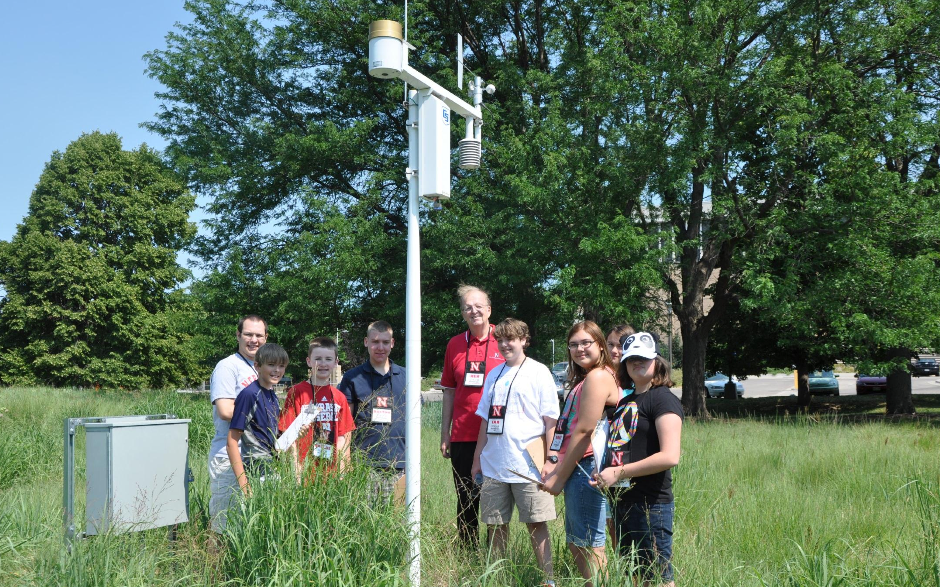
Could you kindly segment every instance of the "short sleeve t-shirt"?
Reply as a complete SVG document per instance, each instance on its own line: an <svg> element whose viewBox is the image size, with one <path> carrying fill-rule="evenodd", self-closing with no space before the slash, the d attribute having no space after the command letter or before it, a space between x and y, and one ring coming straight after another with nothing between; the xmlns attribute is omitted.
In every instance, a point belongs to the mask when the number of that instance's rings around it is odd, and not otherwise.
<svg viewBox="0 0 940 587"><path fill-rule="evenodd" d="M331 385L313 386L308 380L289 388L277 428L281 432L286 430L305 406L315 403L320 410L308 434L297 440L299 460L303 462L307 455L311 445L315 442L328 444L335 447L337 439L347 434L355 428L350 408L343 393ZM326 468L333 469L339 456L335 451Z"/></svg>
<svg viewBox="0 0 940 587"><path fill-rule="evenodd" d="M665 386L659 386L640 394L632 393L621 400L615 412L615 419L612 425L612 439L624 429L628 436L631 428L636 427L628 443L629 463L638 462L660 451L660 442L655 423L657 418L665 414L673 413L684 419L684 413L679 399ZM622 493L620 499L630 503L669 503L673 501L671 469L656 474L633 478L633 488Z"/></svg>
<svg viewBox="0 0 940 587"><path fill-rule="evenodd" d="M450 441L455 442L476 442L482 420L475 413L483 391L483 387L468 387L464 385L467 360L485 363L485 376L506 362L498 350L491 328L486 338L481 339L471 336L469 330L456 336L449 341L445 353L444 366L441 378L441 386L455 389L453 415Z"/></svg>
<svg viewBox="0 0 940 587"><path fill-rule="evenodd" d="M543 418L558 419L559 410L554 379L548 367L528 357L519 367L509 367L504 364L494 370L487 376L476 414L480 419L486 419L491 405L505 405L504 429L502 434L489 434L480 459L483 475L507 483L526 483L523 479L509 472L510 469L538 478L538 470L526 455L526 446L536 439L545 435L545 424Z"/></svg>
<svg viewBox="0 0 940 587"><path fill-rule="evenodd" d="M378 372L367 362L345 373L338 389L344 394L351 409L357 432L353 436L353 445L364 453L372 467L405 469L405 399L406 369L391 362L388 373L382 374ZM390 410L390 422L374 421L381 418L374 417L376 410Z"/></svg>
<svg viewBox="0 0 940 587"><path fill-rule="evenodd" d="M564 425L563 421L567 420L562 446L558 452L560 459L566 454L570 441L572 432L577 426L580 417L579 410L584 381L583 379L571 390L566 398L564 407L559 420L559 426ZM594 455L592 443L588 443L585 453L578 459L580 460ZM613 373L609 371L613 378Z"/></svg>
<svg viewBox="0 0 940 587"><path fill-rule="evenodd" d="M226 445L229 428L229 422L221 418L215 403L217 399L226 399L235 400L241 391L258 378L252 362L237 353L235 353L218 362L212 374L210 381L210 400L213 405L213 419L215 430L215 434L211 443L209 454L209 459L217 457L228 458Z"/></svg>
<svg viewBox="0 0 940 587"><path fill-rule="evenodd" d="M280 410L278 400L273 390L269 390L261 387L258 381L254 381L241 391L236 399L230 429L243 431L241 439L241 455L244 460L263 459L271 459L275 453L275 448Z"/></svg>

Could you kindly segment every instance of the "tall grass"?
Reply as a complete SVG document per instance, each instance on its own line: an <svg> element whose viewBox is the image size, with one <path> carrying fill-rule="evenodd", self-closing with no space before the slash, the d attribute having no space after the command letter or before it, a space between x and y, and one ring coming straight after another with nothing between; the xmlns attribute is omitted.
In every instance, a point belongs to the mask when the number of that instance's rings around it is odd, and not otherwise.
<svg viewBox="0 0 940 587"><path fill-rule="evenodd" d="M374 497L361 470L311 486L297 487L283 471L282 482L268 482L231 513L228 531L215 543L208 529L208 483L204 463L213 428L207 398L169 393L121 393L23 388L0 390L0 585L403 585L407 578L407 534L399 509ZM847 424L833 420L791 418L779 421L687 422L684 428L682 461L674 473L677 505L674 564L679 585L749 586L940 587L940 432L928 424ZM196 480L190 491L190 523L181 525L174 541L165 529L76 540L70 554L65 553L61 520L62 420L66 417L167 413L190 419L191 463ZM498 560L484 549L468 552L454 545L456 504L449 464L438 453L439 408L426 405L422 445L422 572L424 585L535 585L541 581L523 524L513 523L507 557ZM560 519L550 524L558 585L581 584L564 543L562 499L556 501ZM613 555L599 585L624 585L636 562ZM79 434L77 456L82 469L83 445ZM75 489L78 497L84 488L80 478Z"/></svg>

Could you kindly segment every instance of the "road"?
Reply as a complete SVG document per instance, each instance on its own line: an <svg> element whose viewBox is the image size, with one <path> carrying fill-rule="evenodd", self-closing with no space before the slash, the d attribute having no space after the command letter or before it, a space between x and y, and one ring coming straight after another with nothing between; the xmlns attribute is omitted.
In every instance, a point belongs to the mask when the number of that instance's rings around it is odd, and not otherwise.
<svg viewBox="0 0 940 587"><path fill-rule="evenodd" d="M743 380L745 398L787 396L796 395L793 374L787 375L775 375L753 376ZM940 377L912 377L912 394L940 394ZM839 374L838 379L840 387L840 396L856 395L855 388L856 378L851 374Z"/></svg>

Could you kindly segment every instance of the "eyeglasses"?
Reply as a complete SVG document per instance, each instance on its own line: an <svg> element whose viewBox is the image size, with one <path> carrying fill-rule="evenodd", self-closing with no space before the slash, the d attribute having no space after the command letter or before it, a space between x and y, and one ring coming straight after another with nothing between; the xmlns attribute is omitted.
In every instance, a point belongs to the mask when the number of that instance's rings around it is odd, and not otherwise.
<svg viewBox="0 0 940 587"><path fill-rule="evenodd" d="M596 342L592 339L590 340L584 340L577 342L569 342L567 346L569 350L577 350L581 348L587 349Z"/></svg>
<svg viewBox="0 0 940 587"><path fill-rule="evenodd" d="M466 306L462 308L462 312L469 314L475 312L483 312L485 308L488 308L489 306L478 305L474 306Z"/></svg>

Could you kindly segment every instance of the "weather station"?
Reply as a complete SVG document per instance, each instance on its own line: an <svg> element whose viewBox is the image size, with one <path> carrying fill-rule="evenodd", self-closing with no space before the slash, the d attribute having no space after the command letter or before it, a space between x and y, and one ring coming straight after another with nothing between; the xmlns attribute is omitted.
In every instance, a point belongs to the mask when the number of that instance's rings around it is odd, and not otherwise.
<svg viewBox="0 0 940 587"><path fill-rule="evenodd" d="M475 75L470 87L473 104L468 103L411 67L408 62L408 50L414 48L407 41L407 4L404 34L400 22L379 19L369 25L368 74L381 79L405 81L405 106L409 109L406 124L408 135L408 164L405 170L408 184L407 261L406 292L406 466L405 470L406 484L407 521L409 528L410 585L420 585L421 556L420 547L421 334L419 207L420 197L429 200L439 207L439 200L451 197L451 120L454 113L464 118L466 127L465 138L459 141L459 168L470 170L480 168L483 91L493 95L495 88L491 85L483 87L481 78ZM458 87L462 90L463 66L462 38L458 35L457 49Z"/></svg>

